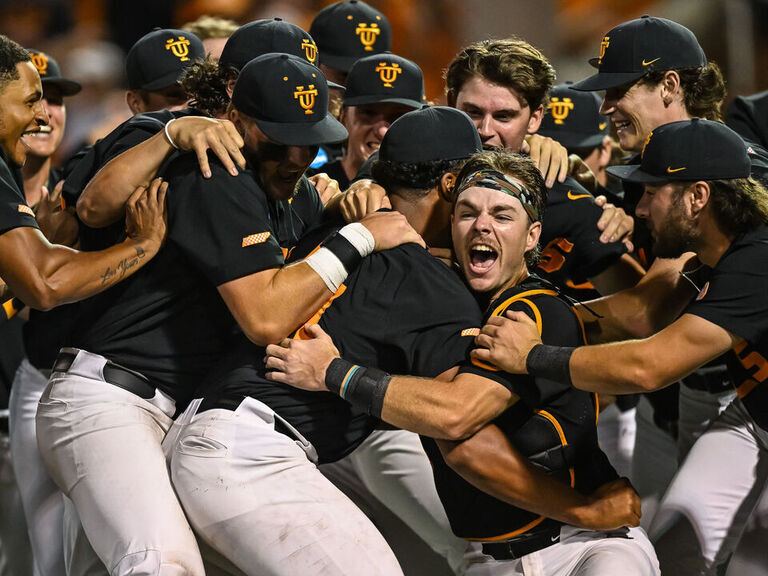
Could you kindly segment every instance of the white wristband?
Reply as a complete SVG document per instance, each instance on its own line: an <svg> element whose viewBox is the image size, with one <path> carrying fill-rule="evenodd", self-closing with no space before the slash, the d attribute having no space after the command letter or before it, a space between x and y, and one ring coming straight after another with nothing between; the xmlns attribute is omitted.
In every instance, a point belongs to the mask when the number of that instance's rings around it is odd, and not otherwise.
<svg viewBox="0 0 768 576"><path fill-rule="evenodd" d="M174 118L165 124L164 131L166 138L168 142L174 149L179 150L180 150L179 146L173 141L169 133L168 129L169 127L172 123L173 122L177 120L177 118Z"/></svg>
<svg viewBox="0 0 768 576"><path fill-rule="evenodd" d="M328 248L321 247L304 260L321 278L331 292L335 294L346 279L348 274L340 259L333 254Z"/></svg>
<svg viewBox="0 0 768 576"><path fill-rule="evenodd" d="M348 224L341 228L338 233L350 242L358 251L363 258L372 253L375 246L375 239L369 230L362 223L357 222Z"/></svg>

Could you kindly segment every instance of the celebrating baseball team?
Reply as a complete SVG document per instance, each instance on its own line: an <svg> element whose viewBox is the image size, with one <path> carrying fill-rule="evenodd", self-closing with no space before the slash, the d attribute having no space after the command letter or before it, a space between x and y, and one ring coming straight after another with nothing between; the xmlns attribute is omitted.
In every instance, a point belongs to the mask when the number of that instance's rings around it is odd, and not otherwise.
<svg viewBox="0 0 768 576"><path fill-rule="evenodd" d="M647 15L621 23L594 39L593 75L555 85L555 70L541 50L516 36L465 45L443 68L446 107L428 101L421 67L392 51L392 28L386 14L360 0L342 0L319 10L308 30L276 17L242 24L209 18L179 29L156 28L136 41L125 60L130 118L62 163L53 162L67 121L65 103L83 89L50 55L0 34L0 324L23 323L23 353L10 389L8 436L20 514L0 516L0 549L5 559L24 554L4 534L24 535L32 566L3 572L12 576L587 575L732 575L747 542L768 524L768 238L768 93L736 98L725 115L726 82L691 30L669 19ZM768 557L759 545L750 574L768 574Z"/></svg>

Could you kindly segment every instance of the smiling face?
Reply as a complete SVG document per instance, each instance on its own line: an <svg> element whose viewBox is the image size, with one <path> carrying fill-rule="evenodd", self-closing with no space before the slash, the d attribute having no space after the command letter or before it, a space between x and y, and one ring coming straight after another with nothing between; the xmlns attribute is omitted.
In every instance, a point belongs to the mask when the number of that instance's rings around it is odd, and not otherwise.
<svg viewBox="0 0 768 576"><path fill-rule="evenodd" d="M243 136L245 146L243 151L250 168L257 173L258 180L268 197L278 200L284 200L292 197L296 190L302 176L316 156L318 150L318 146L287 146L272 141L261 131L255 121L233 110L230 118L238 128Z"/></svg>
<svg viewBox="0 0 768 576"><path fill-rule="evenodd" d="M48 118L42 100L42 88L39 76L35 68L31 62L20 62L16 66L20 78L8 82L0 95L0 145L8 158L19 166L24 164L29 148L27 141L31 134L39 131L40 127L48 124Z"/></svg>
<svg viewBox="0 0 768 576"><path fill-rule="evenodd" d="M476 125L484 147L501 147L512 152L520 152L524 138L527 134L536 132L540 126L543 110L542 106L532 111L525 100L512 88L495 84L479 76L474 76L462 85L456 97L455 107L467 113Z"/></svg>
<svg viewBox="0 0 768 576"><path fill-rule="evenodd" d="M344 107L341 112L340 119L349 133L346 155L352 168L355 173L370 156L379 149L380 144L390 125L402 115L412 110L409 106L396 103L375 103Z"/></svg>
<svg viewBox="0 0 768 576"><path fill-rule="evenodd" d="M452 240L457 261L472 291L483 293L491 292L496 296L506 287L519 283L527 274L525 253L535 248L539 239L541 228L540 222L531 223L519 199L501 191L482 187L471 187L459 194L452 216Z"/></svg>
<svg viewBox="0 0 768 576"><path fill-rule="evenodd" d="M64 104L61 88L55 85L48 83L43 86L43 104L49 117L49 122L47 126L42 126L39 132L25 136L24 140L28 145L30 154L44 159L53 155L63 138L66 121L66 108Z"/></svg>

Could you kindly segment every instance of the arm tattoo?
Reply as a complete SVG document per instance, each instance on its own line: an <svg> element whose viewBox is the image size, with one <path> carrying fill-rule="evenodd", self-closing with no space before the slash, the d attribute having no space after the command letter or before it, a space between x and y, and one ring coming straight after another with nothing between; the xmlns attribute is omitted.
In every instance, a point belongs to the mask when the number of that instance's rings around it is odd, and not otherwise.
<svg viewBox="0 0 768 576"><path fill-rule="evenodd" d="M136 247L136 256L132 258L124 258L113 268L108 266L101 276L102 280L101 285L105 286L111 282L111 281L118 282L124 278L128 270L132 268L142 259L147 255L142 247Z"/></svg>

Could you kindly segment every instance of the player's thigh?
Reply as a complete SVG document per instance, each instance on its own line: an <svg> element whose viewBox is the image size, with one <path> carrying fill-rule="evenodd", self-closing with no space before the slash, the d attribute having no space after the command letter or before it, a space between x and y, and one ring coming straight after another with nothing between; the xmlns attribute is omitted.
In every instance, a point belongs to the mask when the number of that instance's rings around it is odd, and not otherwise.
<svg viewBox="0 0 768 576"><path fill-rule="evenodd" d="M321 474L293 439L274 430L274 425L246 405L244 410L209 410L195 416L180 435L171 457L172 478L180 499L195 530L202 539L247 574L292 574L328 571L332 574L401 574L394 556L380 535L362 512Z"/></svg>

